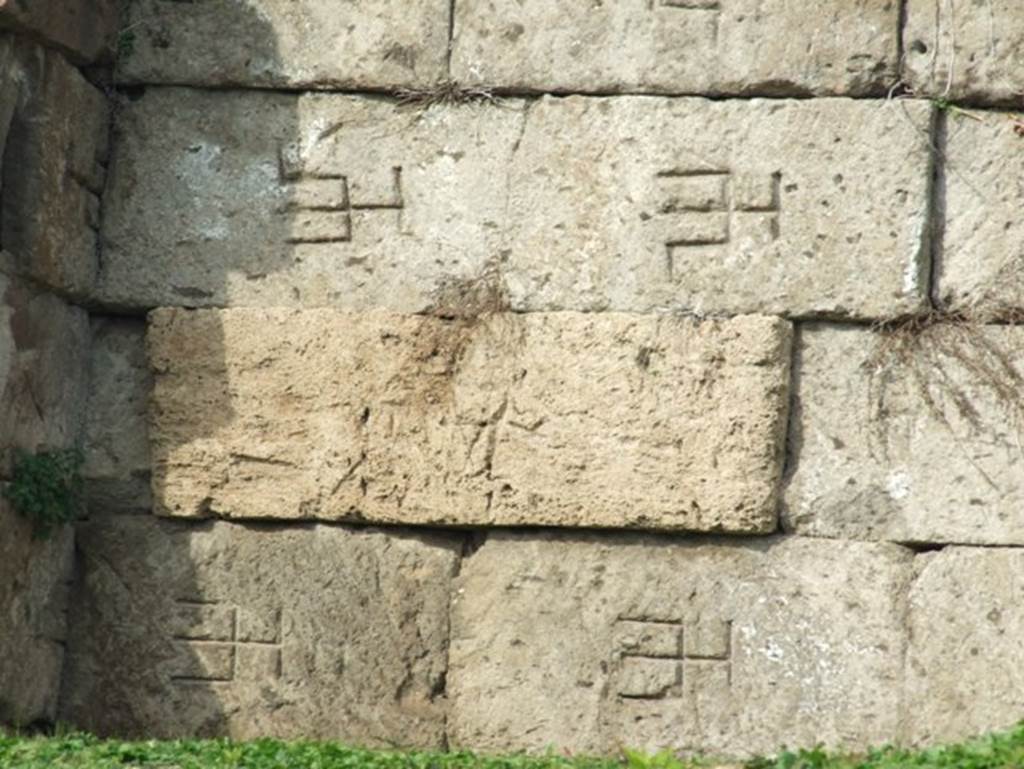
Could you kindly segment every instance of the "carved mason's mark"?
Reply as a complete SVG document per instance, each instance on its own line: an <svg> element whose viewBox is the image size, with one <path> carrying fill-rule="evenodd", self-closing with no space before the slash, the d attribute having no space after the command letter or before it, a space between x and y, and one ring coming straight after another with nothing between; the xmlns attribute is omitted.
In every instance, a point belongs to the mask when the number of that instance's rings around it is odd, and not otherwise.
<svg viewBox="0 0 1024 769"><path fill-rule="evenodd" d="M390 168L390 193L382 200L353 200L349 176L341 174L313 173L306 171L303 162L297 158L295 152L282 149L279 153L279 169L286 200L279 211L289 217L291 233L287 238L288 243L344 243L353 240L353 212L366 211L396 211L398 216L397 225L401 225L401 212L404 208L401 165Z"/></svg>
<svg viewBox="0 0 1024 769"><path fill-rule="evenodd" d="M613 660L617 678L616 693L622 699L662 699L683 697L685 682L695 666L708 665L720 666L724 670L727 683L731 684L732 634L732 621L698 619L693 621L657 619L638 617L622 617L616 622L613 634Z"/></svg>
<svg viewBox="0 0 1024 769"><path fill-rule="evenodd" d="M237 680L262 680L279 678L281 674L282 615L280 609L256 611L225 603L198 599L183 599L175 602L169 625L169 632L178 652L170 679L180 684L201 683L230 683Z"/></svg>
<svg viewBox="0 0 1024 769"><path fill-rule="evenodd" d="M668 11L686 11L695 12L693 15L702 17L707 24L710 38L713 45L717 45L719 34L719 21L721 9L721 0L651 0L651 6Z"/></svg>
<svg viewBox="0 0 1024 769"><path fill-rule="evenodd" d="M745 244L750 243L763 244L776 240L779 235L780 193L781 173L777 172L767 176L732 172L727 169L695 169L677 168L658 172L656 178L660 193L658 213L671 221L665 243L667 269L670 279L676 279L678 250L706 247L720 248L731 243Z"/></svg>

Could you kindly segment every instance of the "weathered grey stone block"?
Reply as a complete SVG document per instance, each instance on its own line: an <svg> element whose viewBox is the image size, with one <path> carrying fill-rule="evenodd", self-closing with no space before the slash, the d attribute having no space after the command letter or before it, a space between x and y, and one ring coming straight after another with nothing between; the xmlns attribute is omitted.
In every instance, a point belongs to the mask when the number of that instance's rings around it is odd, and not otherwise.
<svg viewBox="0 0 1024 769"><path fill-rule="evenodd" d="M152 504L150 485L151 466L148 433L148 414L152 383L145 351L145 323L140 319L94 316L91 322L92 341L90 365L89 403L86 423L85 460L83 468L89 509L95 514L150 511Z"/></svg>
<svg viewBox="0 0 1024 769"><path fill-rule="evenodd" d="M480 274L489 264L500 274L513 309L647 311L668 309L731 314L754 312L877 318L913 311L922 307L927 263L930 107L923 103L890 104L848 100L715 102L699 99L547 97L528 108L521 102L411 111L383 101L349 96L200 92L160 88L126 107L105 210L101 300L117 306L316 305L418 311L436 304L443 285Z"/></svg>
<svg viewBox="0 0 1024 769"><path fill-rule="evenodd" d="M0 146L3 151L0 184L4 193L0 202L0 245L15 257L20 271L54 289L79 298L90 293L96 272L100 196L104 181L108 134L108 115L105 97L58 54L9 35L0 35L0 89L13 107L0 108Z"/></svg>
<svg viewBox="0 0 1024 769"><path fill-rule="evenodd" d="M903 36L904 58L904 77L917 94L1002 103L1018 102L1024 91L1024 69L1020 66L1024 55L1024 18L1018 0L986 0L982 3L940 2L933 0L909 0Z"/></svg>
<svg viewBox="0 0 1024 769"><path fill-rule="evenodd" d="M785 525L801 534L933 543L1024 544L1024 523L1019 512L1024 501L1020 390L1024 383L1024 329L1009 327L938 326L900 339L863 329L811 324L799 329L795 379L797 390L790 441L796 466L784 495Z"/></svg>
<svg viewBox="0 0 1024 769"><path fill-rule="evenodd" d="M126 26L134 31L132 46L121 58L119 76L123 82L321 88L381 88L431 85L445 79L448 44L449 0L362 0L353 3L334 0L258 0L247 2L182 3L163 0L136 0L130 7Z"/></svg>
<svg viewBox="0 0 1024 769"><path fill-rule="evenodd" d="M440 697L446 665L449 591L459 552L450 539L319 526L267 529L222 523L184 526L149 517L129 516L83 526L78 531L81 576L72 600L68 657L61 700L61 719L95 733L154 737L228 735L238 738L265 736L339 739L366 745L440 746L444 732L444 703Z"/></svg>
<svg viewBox="0 0 1024 769"><path fill-rule="evenodd" d="M6 484L0 483L0 589L0 724L23 726L55 721L66 634L67 588L73 560L73 532L69 527L58 531L48 540L33 539L31 523L16 514L2 494Z"/></svg>
<svg viewBox="0 0 1024 769"><path fill-rule="evenodd" d="M931 744L951 741L1015 725L1024 713L1024 677L1019 660L1024 659L1024 604L1021 587L1024 582L1024 551L1012 549L948 548L940 552L919 556L916 562L919 574L910 593L908 614L910 643L906 663L907 741Z"/></svg>
<svg viewBox="0 0 1024 769"><path fill-rule="evenodd" d="M462 566L453 611L448 689L452 708L449 723L451 744L495 751L542 751L552 744L575 752L612 753L622 746L740 756L820 743L853 749L891 739L900 724L900 699L903 595L911 575L911 554L898 546L792 538L729 543L607 536L534 538L497 532Z"/></svg>
<svg viewBox="0 0 1024 769"><path fill-rule="evenodd" d="M474 321L365 312L234 309L225 311L158 310L151 314L148 344L155 377L152 419L155 505L161 514L191 516L347 519L415 523L596 526L764 532L774 529L788 388L789 325L777 319L750 317L702 323L666 316L566 313L492 316Z"/></svg>
<svg viewBox="0 0 1024 769"><path fill-rule="evenodd" d="M8 273L9 257L0 251L0 404L0 478L10 478L14 449L29 451L61 449L80 445L85 414L89 344L88 318L84 310L66 304L51 294L39 292Z"/></svg>
<svg viewBox="0 0 1024 769"><path fill-rule="evenodd" d="M77 63L86 64L111 56L118 20L118 0L0 0L0 31L9 30L31 36L50 46L55 46Z"/></svg>
<svg viewBox="0 0 1024 769"><path fill-rule="evenodd" d="M989 111L969 115L953 112L946 119L944 186L944 233L936 271L938 299L947 307L983 315L1003 315L1024 310L1024 222L1020 215L1024 173L1024 137L1019 115Z"/></svg>
<svg viewBox="0 0 1024 769"><path fill-rule="evenodd" d="M807 6L779 0L741 0L725 3L714 0L638 0L631 2L555 4L542 0L470 0L456 4L452 73L457 80L491 86L544 91L647 91L676 93L800 95L882 93L896 77L899 4L888 0L823 0Z"/></svg>

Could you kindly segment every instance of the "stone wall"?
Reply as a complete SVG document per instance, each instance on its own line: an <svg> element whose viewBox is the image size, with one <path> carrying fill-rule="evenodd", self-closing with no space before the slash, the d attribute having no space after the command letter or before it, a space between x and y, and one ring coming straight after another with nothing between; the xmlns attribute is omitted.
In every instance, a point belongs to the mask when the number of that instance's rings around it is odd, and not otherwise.
<svg viewBox="0 0 1024 769"><path fill-rule="evenodd" d="M17 453L60 450L83 446L88 384L90 335L88 314L83 305L91 298L98 259L100 208L107 159L108 113L105 95L75 65L101 65L109 55L114 28L113 3L0 1L0 490L11 482ZM0 495L0 723L30 726L54 721L67 636L66 612L73 557L73 532L66 528L45 541L33 537L32 526Z"/></svg>
<svg viewBox="0 0 1024 769"><path fill-rule="evenodd" d="M541 0L130 2L117 34L112 143L103 142L103 99L53 50L10 37L8 89L29 86L9 121L8 148L20 143L45 173L8 182L6 151L2 211L11 295L47 340L45 353L7 356L41 382L29 404L55 404L27 441L57 443L84 434L89 520L80 524L58 717L106 735L320 736L376 745L612 753L621 745L738 756L818 743L853 749L880 742L925 744L1009 725L1024 717L1022 415L1024 380L1022 206L1024 14L1013 0L993 0L981 11L916 0L652 0L564 5ZM11 10L16 30L36 30L31 12Z"/></svg>

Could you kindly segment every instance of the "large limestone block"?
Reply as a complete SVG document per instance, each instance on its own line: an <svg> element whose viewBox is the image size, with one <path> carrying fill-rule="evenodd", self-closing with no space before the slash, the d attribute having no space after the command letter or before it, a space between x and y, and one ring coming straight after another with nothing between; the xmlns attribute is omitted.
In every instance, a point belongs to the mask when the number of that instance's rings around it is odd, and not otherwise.
<svg viewBox="0 0 1024 769"><path fill-rule="evenodd" d="M651 750L672 749L738 757L790 747L824 745L853 749L892 739L899 726L903 644L902 597L911 574L911 554L894 545L796 539L727 542L598 536L538 538L498 532L462 565L453 611L448 689L452 707L449 722L451 744L489 751L542 751L552 744L575 752L614 753L623 745Z"/></svg>
<svg viewBox="0 0 1024 769"><path fill-rule="evenodd" d="M929 0L908 0L903 36L904 60L904 78L918 94L995 103L1019 102L1024 89L1024 17L1018 0L986 0L972 3Z"/></svg>
<svg viewBox="0 0 1024 769"><path fill-rule="evenodd" d="M37 38L49 46L55 46L77 63L87 64L110 56L118 21L118 0L0 0L0 30L10 30Z"/></svg>
<svg viewBox="0 0 1024 769"><path fill-rule="evenodd" d="M254 528L225 523L186 526L133 515L79 528L80 573L70 611L70 638L60 710L63 721L100 734L159 737L227 735L236 738L267 736L338 739L359 744L439 747L443 741L445 718L443 692L448 634L449 587L459 556L451 540L335 527Z"/></svg>
<svg viewBox="0 0 1024 769"><path fill-rule="evenodd" d="M130 6L125 28L132 30L130 43L124 45L118 75L123 82L316 88L357 88L426 87L446 78L450 0L361 0L352 3L335 0L222 0L218 2L168 2L164 0L136 0Z"/></svg>
<svg viewBox="0 0 1024 769"><path fill-rule="evenodd" d="M156 510L164 515L273 518L317 518L419 523L630 527L764 532L774 529L788 388L789 324L760 316L702 323L666 316L566 313L494 316L464 321L369 312L236 309L224 311L159 310L150 315L149 352L155 378L151 429Z"/></svg>
<svg viewBox="0 0 1024 769"><path fill-rule="evenodd" d="M383 100L347 96L152 89L121 112L104 217L104 260L99 292L105 303L126 307L190 305L341 305L354 310L379 305L402 311L423 309L434 301L434 289L449 276L475 274L501 250L507 211L506 171L522 116L514 105L508 109L400 110Z"/></svg>
<svg viewBox="0 0 1024 769"><path fill-rule="evenodd" d="M88 317L84 310L66 304L51 294L40 292L4 271L9 265L8 256L0 252L0 405L0 478L9 478L16 449L28 451L63 449L80 445L84 424L87 387L89 347Z"/></svg>
<svg viewBox="0 0 1024 769"><path fill-rule="evenodd" d="M464 82L498 87L547 91L646 91L676 93L805 95L882 93L896 76L900 4L886 0L822 0L809 5L776 0L631 0L627 2L552 3L545 0L468 0L456 4L452 65L453 77Z"/></svg>
<svg viewBox="0 0 1024 769"><path fill-rule="evenodd" d="M0 724L26 726L53 723L56 717L66 635L66 616L68 588L73 560L73 532L65 527L46 540L33 539L31 523L15 514L3 496L4 483L0 483L0 641Z"/></svg>
<svg viewBox="0 0 1024 769"><path fill-rule="evenodd" d="M104 181L108 134L108 112L105 97L58 54L22 40L0 34L0 92L9 105L0 108L0 188L0 245L16 257L19 270L52 288L80 299L89 296L97 267L100 196Z"/></svg>
<svg viewBox="0 0 1024 769"><path fill-rule="evenodd" d="M946 742L1016 725L1024 715L1024 671L1020 665L1024 655L1024 550L986 548L948 548L940 552L925 554L917 559L919 573L910 592L908 623L910 638L906 667L907 741L919 743Z"/></svg>
<svg viewBox="0 0 1024 769"><path fill-rule="evenodd" d="M535 309L567 307L634 309L677 307L700 313L764 312L773 314L878 317L919 309L925 291L930 107L921 103L899 106L838 99L813 101L720 101L637 98L601 99L575 97L542 100L530 112L511 179L512 250L509 282L515 304Z"/></svg>
<svg viewBox="0 0 1024 769"><path fill-rule="evenodd" d="M92 343L89 371L89 400L86 423L85 460L82 471L85 480L88 506L93 514L149 511L152 506L150 490L150 459L148 429L149 398L152 390L152 381L145 353L145 321L133 318L94 316L91 320Z"/></svg>
<svg viewBox="0 0 1024 769"><path fill-rule="evenodd" d="M797 388L790 440L794 457L794 471L784 495L785 525L803 534L932 543L1024 544L1024 519L1019 512L1024 501L1021 392L1024 387L1024 329L1011 327L938 326L902 337L879 334L863 328L811 325L800 328L794 380Z"/></svg>
<svg viewBox="0 0 1024 769"><path fill-rule="evenodd" d="M383 101L351 96L205 92L159 88L125 108L105 206L101 299L116 306L332 305L352 310L379 307L405 312L436 306L446 285L489 271L498 275L513 309L652 311L886 317L919 309L923 304L928 267L929 105L836 99L809 101L718 101L643 97L542 99L529 107L520 102L411 110Z"/></svg>
<svg viewBox="0 0 1024 769"><path fill-rule="evenodd" d="M1024 124L1018 114L985 111L968 115L951 111L946 118L943 183L944 207L944 234L936 265L937 297L946 306L984 316L1016 314L1024 309L1024 222L1020 214L1024 191L1021 180L1024 176Z"/></svg>

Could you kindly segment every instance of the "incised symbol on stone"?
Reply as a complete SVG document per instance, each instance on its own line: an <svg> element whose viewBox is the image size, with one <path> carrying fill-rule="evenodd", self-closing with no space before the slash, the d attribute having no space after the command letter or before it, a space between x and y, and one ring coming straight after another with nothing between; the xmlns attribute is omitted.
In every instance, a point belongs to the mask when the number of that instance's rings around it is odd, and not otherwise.
<svg viewBox="0 0 1024 769"><path fill-rule="evenodd" d="M717 620L682 621L636 617L622 617L616 622L613 633L613 664L617 664L617 695L627 699L661 699L682 697L687 676L694 666L709 665L724 667L727 682L731 683L732 636L732 622Z"/></svg>

